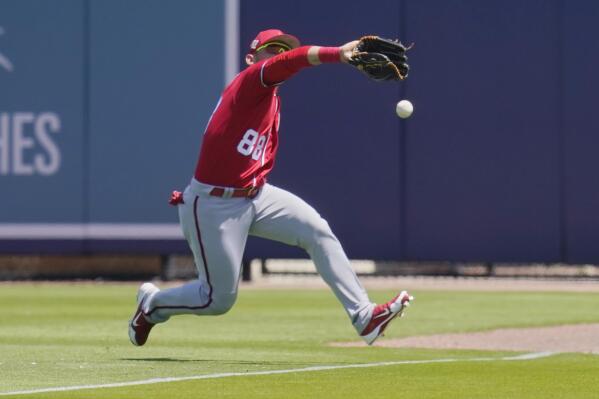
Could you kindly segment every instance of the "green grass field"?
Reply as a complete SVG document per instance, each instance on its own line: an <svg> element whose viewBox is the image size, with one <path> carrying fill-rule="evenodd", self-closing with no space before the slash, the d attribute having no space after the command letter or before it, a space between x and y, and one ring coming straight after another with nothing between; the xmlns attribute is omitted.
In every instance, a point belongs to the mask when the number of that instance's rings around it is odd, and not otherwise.
<svg viewBox="0 0 599 399"><path fill-rule="evenodd" d="M217 317L181 316L155 328L146 346L138 348L130 345L127 334L127 322L135 306L136 284L19 283L0 285L0 393L59 387L98 385L147 380L155 378L207 376L211 378L115 387L10 395L5 397L38 398L269 398L399 398L599 398L599 356L578 354L560 354L532 360L502 360L519 353L502 352L397 349L377 347L340 348L327 346L327 342L358 340L342 309L330 292L325 290L241 290L238 302L230 313ZM543 326L570 323L599 322L599 295L590 293L464 292L424 291L413 293L417 299L404 318L390 324L386 338L446 332L480 331L503 327ZM394 292L370 291L372 299L381 302L392 296ZM296 371L319 366L322 370ZM437 362L441 359L455 359L450 362ZM400 364L407 361L421 361L411 364ZM280 374L267 372L282 369Z"/></svg>

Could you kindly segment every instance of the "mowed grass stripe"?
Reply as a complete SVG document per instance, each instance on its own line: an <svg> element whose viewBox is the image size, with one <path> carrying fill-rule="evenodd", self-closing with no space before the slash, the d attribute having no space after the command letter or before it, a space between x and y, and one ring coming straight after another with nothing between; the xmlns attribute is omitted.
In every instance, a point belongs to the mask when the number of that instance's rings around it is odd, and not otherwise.
<svg viewBox="0 0 599 399"><path fill-rule="evenodd" d="M474 393L460 397L492 397L483 388L490 386L505 397L518 398L506 390L505 382L515 378L520 380L518 389L535 391L531 398L538 398L541 389L544 398L582 398L571 393L574 386L580 394L593 389L592 399L597 399L599 364L597 357L580 354L553 356L535 361L458 362L324 370L319 372L295 372L304 368L392 362L405 360L466 359L508 356L512 353L482 353L478 351L415 349L372 347L348 348L331 347L326 343L358 340L356 333L330 290L242 290L233 310L222 317L177 317L153 330L149 343L141 349L130 344L127 334L127 322L134 308L138 284L119 284L33 283L29 284L3 284L0 290L0 392L20 392L51 388L123 383L168 377L203 376L238 372L247 378L217 378L121 387L48 392L14 397L107 399L117 397L148 399L169 397L194 398L210 389L210 397L233 397L255 399L267 397L306 398L330 398L367 397L376 391L381 398L391 398L398 392L388 392L389 385L402 392L410 385L413 398L445 399L459 380L464 391ZM387 331L386 339L423 335L524 327L599 322L599 297L596 293L502 292L414 291L417 300L405 318L394 322ZM392 297L396 292L371 290L371 298L379 303ZM292 370L287 374L251 375L271 370ZM428 396L421 395L431 384L437 388ZM177 392L181 387L190 388L188 393ZM470 374L484 373L479 380ZM438 378L437 370L448 378ZM385 378L384 387L380 386L381 377ZM532 372L540 378L528 378Z"/></svg>
<svg viewBox="0 0 599 399"><path fill-rule="evenodd" d="M57 392L73 391L90 389L111 388L174 382L209 379L249 376L271 375L308 372L312 372L343 369L366 368L390 366L461 362L511 361L519 361L532 360L547 357L555 354L551 352L538 352L521 355L506 357L485 357L466 359L458 359L454 358L422 360L390 361L384 362L341 365L316 366L296 369L276 370L249 372L220 373L194 376L156 378L144 380L105 384L44 388L38 389L8 392L0 393L0 396L17 395Z"/></svg>

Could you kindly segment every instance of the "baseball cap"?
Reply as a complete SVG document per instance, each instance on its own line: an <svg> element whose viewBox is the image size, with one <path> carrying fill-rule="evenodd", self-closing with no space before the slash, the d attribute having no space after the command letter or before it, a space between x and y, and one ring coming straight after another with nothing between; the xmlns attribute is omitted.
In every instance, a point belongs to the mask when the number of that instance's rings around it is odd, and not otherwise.
<svg viewBox="0 0 599 399"><path fill-rule="evenodd" d="M280 30L276 29L270 29L259 32L255 39L251 42L250 49L250 54L255 53L256 49L268 42L282 42L288 45L291 49L296 48L300 46L300 42L294 35L287 34Z"/></svg>

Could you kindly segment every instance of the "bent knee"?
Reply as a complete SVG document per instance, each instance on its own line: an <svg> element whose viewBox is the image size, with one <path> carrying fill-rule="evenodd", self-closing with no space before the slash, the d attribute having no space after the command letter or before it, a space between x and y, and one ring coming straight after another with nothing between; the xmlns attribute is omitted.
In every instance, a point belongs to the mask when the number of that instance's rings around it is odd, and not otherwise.
<svg viewBox="0 0 599 399"><path fill-rule="evenodd" d="M212 300L207 310L209 314L214 315L221 315L226 313L232 308L235 303L237 298L237 293L233 294L227 294L213 295Z"/></svg>

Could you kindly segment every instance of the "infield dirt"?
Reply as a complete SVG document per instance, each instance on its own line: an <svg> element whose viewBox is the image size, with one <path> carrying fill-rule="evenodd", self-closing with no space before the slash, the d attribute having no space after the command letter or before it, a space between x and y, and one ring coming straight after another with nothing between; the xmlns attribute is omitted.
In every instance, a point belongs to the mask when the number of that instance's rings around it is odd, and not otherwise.
<svg viewBox="0 0 599 399"><path fill-rule="evenodd" d="M485 332L440 334L393 339L379 339L374 346L400 348L459 349L505 351L540 351L588 353L599 354L599 324L577 324L545 327L499 329ZM390 278L378 277L361 277L362 282L367 289L391 289L457 291L513 292L517 291L556 292L599 292L599 282L595 280L574 280L510 278L465 278L443 277L394 277ZM262 288L287 289L324 288L325 284L317 277L292 278L287 276L280 276L249 284L248 288ZM332 346L347 347L362 347L367 345L361 341L331 343Z"/></svg>
<svg viewBox="0 0 599 399"><path fill-rule="evenodd" d="M497 351L539 351L562 352L575 352L599 354L599 324L580 324L549 327L506 329L500 329L484 332L453 334L442 334L410 337L397 339L380 339L374 345L381 347L406 348L455 349L490 350ZM334 346L349 347L367 346L362 342L342 342L330 344Z"/></svg>

